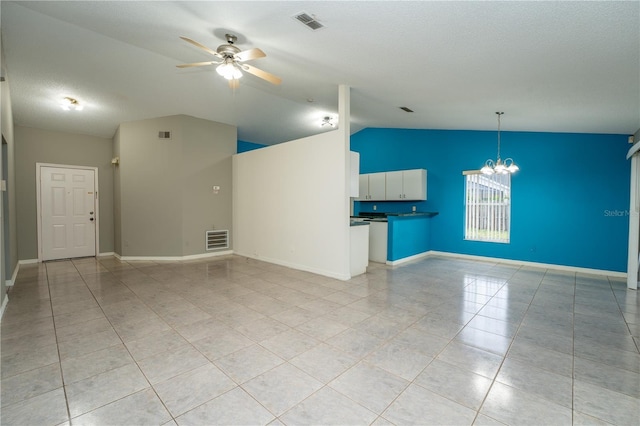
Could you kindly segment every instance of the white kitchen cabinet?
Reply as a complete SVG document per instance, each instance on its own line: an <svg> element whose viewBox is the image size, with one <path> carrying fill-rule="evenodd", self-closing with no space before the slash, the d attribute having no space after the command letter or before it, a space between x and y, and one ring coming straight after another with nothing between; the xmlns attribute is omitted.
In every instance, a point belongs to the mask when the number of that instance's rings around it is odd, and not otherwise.
<svg viewBox="0 0 640 426"><path fill-rule="evenodd" d="M361 174L359 177L359 201L380 201L385 200L386 183L386 173L383 172L379 173Z"/></svg>
<svg viewBox="0 0 640 426"><path fill-rule="evenodd" d="M388 226L387 222L371 221L369 228L369 260L381 263L386 263L387 259Z"/></svg>
<svg viewBox="0 0 640 426"><path fill-rule="evenodd" d="M365 273L369 262L369 225L350 226L350 273L352 277Z"/></svg>
<svg viewBox="0 0 640 426"><path fill-rule="evenodd" d="M427 171L423 169L407 170L386 172L386 200L401 200L405 201L414 200L427 200Z"/></svg>

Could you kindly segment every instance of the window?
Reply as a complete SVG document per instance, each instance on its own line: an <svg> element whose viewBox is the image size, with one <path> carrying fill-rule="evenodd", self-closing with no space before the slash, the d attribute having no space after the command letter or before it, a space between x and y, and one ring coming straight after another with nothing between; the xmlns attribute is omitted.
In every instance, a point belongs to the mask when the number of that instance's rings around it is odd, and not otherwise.
<svg viewBox="0 0 640 426"><path fill-rule="evenodd" d="M511 174L500 174L486 175L476 172L462 172L465 176L465 239L468 240L509 243L510 239L510 200L511 196L510 179Z"/></svg>

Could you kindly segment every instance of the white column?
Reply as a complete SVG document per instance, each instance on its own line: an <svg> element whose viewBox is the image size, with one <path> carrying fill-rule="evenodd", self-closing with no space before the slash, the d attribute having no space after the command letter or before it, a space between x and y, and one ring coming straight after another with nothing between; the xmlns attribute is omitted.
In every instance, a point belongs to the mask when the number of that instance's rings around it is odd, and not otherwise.
<svg viewBox="0 0 640 426"><path fill-rule="evenodd" d="M344 258L349 260L349 264L347 268L347 271L351 277L351 250L350 213L350 177L351 173L350 142L350 87L341 83L338 88L338 113L339 117L338 128L341 137L344 142L344 153L345 195L343 208L344 210L344 223L347 228L346 234L348 238L344 246L345 250L344 254Z"/></svg>

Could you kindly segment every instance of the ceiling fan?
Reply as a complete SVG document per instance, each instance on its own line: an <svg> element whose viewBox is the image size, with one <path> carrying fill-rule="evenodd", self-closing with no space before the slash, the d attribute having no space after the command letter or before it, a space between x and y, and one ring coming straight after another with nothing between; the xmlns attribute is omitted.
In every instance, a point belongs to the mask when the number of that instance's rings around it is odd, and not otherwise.
<svg viewBox="0 0 640 426"><path fill-rule="evenodd" d="M229 81L229 86L236 89L239 85L239 78L243 77L242 71L245 71L276 85L281 84L281 79L274 75L245 63L247 61L261 58L267 56L260 48L254 48L242 51L234 45L237 39L236 35L226 34L227 44L220 45L215 51L189 38L183 36L179 37L221 60L219 61L209 61L177 65L178 68L197 67L211 65L217 65L216 70L219 74Z"/></svg>

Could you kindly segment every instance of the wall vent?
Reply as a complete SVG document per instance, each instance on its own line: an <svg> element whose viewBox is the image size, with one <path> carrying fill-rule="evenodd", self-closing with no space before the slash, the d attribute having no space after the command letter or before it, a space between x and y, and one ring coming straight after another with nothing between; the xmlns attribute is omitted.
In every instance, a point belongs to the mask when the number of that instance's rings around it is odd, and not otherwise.
<svg viewBox="0 0 640 426"><path fill-rule="evenodd" d="M316 20L315 16L311 14L304 12L300 12L292 17L297 20L304 25L312 30L317 30L321 29L325 27L323 24Z"/></svg>
<svg viewBox="0 0 640 426"><path fill-rule="evenodd" d="M171 131L159 131L158 134L158 138L161 139L171 139Z"/></svg>
<svg viewBox="0 0 640 426"><path fill-rule="evenodd" d="M229 249L229 230L212 230L210 231L206 231L206 250L211 251L209 250Z"/></svg>

